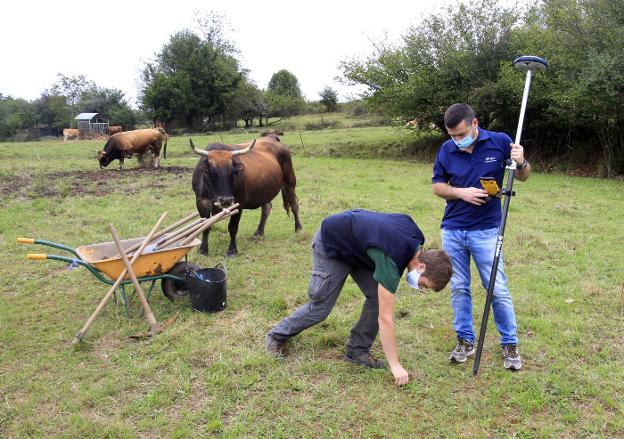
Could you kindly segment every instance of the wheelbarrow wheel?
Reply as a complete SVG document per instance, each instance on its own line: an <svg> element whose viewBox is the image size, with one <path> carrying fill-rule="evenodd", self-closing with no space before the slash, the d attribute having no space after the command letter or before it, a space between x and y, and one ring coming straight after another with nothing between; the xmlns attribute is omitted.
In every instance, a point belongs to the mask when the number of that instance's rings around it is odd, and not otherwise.
<svg viewBox="0 0 624 439"><path fill-rule="evenodd" d="M169 278L165 278L161 280L161 285L164 295L171 300L188 295L189 293L187 286L186 281L177 281ZM198 265L193 263L181 261L181 262L176 263L168 273L169 274L183 278L186 277L187 272L201 269Z"/></svg>

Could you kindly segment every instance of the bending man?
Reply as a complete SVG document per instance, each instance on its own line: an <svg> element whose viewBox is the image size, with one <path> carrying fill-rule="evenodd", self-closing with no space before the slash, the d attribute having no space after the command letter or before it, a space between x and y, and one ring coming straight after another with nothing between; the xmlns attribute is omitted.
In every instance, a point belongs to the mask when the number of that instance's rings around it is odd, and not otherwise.
<svg viewBox="0 0 624 439"><path fill-rule="evenodd" d="M333 308L349 274L364 294L365 300L360 319L352 329L347 345L345 360L371 368L385 368L385 362L371 357L370 348L379 331L384 352L397 385L406 384L409 380L408 374L399 361L397 350L393 316L395 295L402 273L407 269L407 284L414 289L429 288L438 291L445 287L452 275L451 264L447 254L440 250L421 250L425 238L413 220L408 215L382 213L363 210L352 210L333 215L324 219L312 242L313 269L308 289L309 301L277 324L268 334L265 340L267 351L279 358L283 356L283 348L289 338L325 319Z"/></svg>

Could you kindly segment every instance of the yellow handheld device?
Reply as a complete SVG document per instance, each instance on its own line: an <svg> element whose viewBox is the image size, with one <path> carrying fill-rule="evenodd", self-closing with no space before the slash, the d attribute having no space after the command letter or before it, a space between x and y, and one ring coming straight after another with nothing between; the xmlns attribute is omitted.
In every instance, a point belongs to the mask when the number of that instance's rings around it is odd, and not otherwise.
<svg viewBox="0 0 624 439"><path fill-rule="evenodd" d="M492 197L496 197L500 195L500 189L496 181L493 177L481 177L480 182L485 190L487 191L489 196Z"/></svg>

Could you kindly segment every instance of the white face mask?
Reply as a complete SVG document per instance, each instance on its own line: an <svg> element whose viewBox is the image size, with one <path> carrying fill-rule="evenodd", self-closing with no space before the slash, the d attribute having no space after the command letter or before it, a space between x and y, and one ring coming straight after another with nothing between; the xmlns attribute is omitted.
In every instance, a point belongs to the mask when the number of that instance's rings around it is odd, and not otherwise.
<svg viewBox="0 0 624 439"><path fill-rule="evenodd" d="M411 270L413 271L408 272L406 278L406 282L408 285L410 287L417 290L420 290L418 282L421 275L420 271L415 270Z"/></svg>

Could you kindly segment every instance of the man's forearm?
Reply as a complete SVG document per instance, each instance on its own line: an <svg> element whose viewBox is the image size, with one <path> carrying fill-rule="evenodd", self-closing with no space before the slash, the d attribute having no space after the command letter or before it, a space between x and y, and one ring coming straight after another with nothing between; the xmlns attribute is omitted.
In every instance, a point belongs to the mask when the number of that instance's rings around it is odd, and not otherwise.
<svg viewBox="0 0 624 439"><path fill-rule="evenodd" d="M446 200L454 200L460 198L457 192L457 188L454 187L447 183L434 183L432 186L433 193L438 196Z"/></svg>
<svg viewBox="0 0 624 439"><path fill-rule="evenodd" d="M379 321L379 328L381 341L383 349L389 364L391 366L400 364L398 357L394 321L386 319L380 316Z"/></svg>

